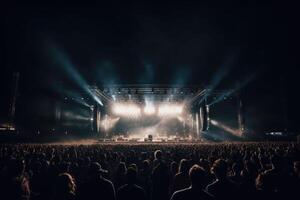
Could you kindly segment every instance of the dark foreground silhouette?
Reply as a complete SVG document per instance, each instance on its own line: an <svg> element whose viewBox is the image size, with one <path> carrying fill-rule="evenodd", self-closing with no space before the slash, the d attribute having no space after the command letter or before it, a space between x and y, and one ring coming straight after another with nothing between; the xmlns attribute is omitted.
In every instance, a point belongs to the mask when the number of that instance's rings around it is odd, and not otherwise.
<svg viewBox="0 0 300 200"><path fill-rule="evenodd" d="M275 142L277 143L245 143L223 144L159 144L95 145L33 145L25 144L0 146L0 199L69 200L101 199L106 200L127 200L145 199L150 200L223 199L283 199L298 198L300 186L300 157L299 144Z"/></svg>

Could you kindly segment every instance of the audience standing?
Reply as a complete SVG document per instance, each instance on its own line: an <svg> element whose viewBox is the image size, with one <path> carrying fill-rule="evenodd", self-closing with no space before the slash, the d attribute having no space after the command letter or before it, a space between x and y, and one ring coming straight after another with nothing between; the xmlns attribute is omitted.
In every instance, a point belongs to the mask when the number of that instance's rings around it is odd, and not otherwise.
<svg viewBox="0 0 300 200"><path fill-rule="evenodd" d="M4 144L0 146L0 199L33 200L59 200L64 199L68 200L101 199L105 200L142 199L154 200L217 199L281 199L297 196L300 185L300 153L298 144L283 142L276 142L250 143L223 143L219 144L213 143L206 144L202 143L180 144L128 144L62 145Z"/></svg>

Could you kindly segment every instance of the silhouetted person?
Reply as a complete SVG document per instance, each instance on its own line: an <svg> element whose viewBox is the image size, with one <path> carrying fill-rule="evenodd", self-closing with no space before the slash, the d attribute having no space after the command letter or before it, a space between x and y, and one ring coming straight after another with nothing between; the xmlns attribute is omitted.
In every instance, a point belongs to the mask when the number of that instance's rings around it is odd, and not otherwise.
<svg viewBox="0 0 300 200"><path fill-rule="evenodd" d="M137 177L137 172L133 167L128 168L126 175L127 183L119 188L117 192L117 200L142 200L146 199L146 193L144 189L139 186L136 185Z"/></svg>
<svg viewBox="0 0 300 200"><path fill-rule="evenodd" d="M242 169L240 164L238 163L233 163L232 168L232 173L230 177L229 176L230 180L231 180L236 183L241 184L242 180L241 171Z"/></svg>
<svg viewBox="0 0 300 200"><path fill-rule="evenodd" d="M67 172L76 180L76 199L114 199L114 188L112 183L104 178L111 176L116 183L130 185L126 179L126 161L128 166L136 169L138 176L138 180L135 185L139 185L146 191L147 199L159 200L164 199L169 199L173 186L173 178L178 171L176 162L187 157L190 164L199 164L207 173L211 168L211 173L207 175L205 182L198 185L205 185L212 183L206 188L219 199L228 199L233 200L237 198L244 200L250 200L269 199L273 200L282 199L289 199L299 196L300 181L299 144L284 142L273 142L255 143L250 143L194 144L189 145L175 144L143 144L133 145L129 144L89 145L56 145L24 144L0 144L0 200L15 199L45 200L64 199L72 199L74 191L74 181L67 175L59 176L59 174ZM101 169L102 164L92 163L96 161L103 163L107 172ZM120 174L116 169L120 162L124 162L120 167ZM153 150L158 148L162 149L153 154ZM232 168L227 167L225 163L230 163ZM242 164L238 167L235 163Z"/></svg>
<svg viewBox="0 0 300 200"><path fill-rule="evenodd" d="M139 174L139 183L141 184L140 186L145 190L148 197L151 195L151 190L152 184L151 179L151 175L150 162L148 160L144 160L142 163L142 167Z"/></svg>
<svg viewBox="0 0 300 200"><path fill-rule="evenodd" d="M153 170L152 177L152 183L153 187L152 194L152 199L155 200L165 200L169 198L169 169L162 159L162 152L159 150L158 149L155 153L155 166Z"/></svg>
<svg viewBox="0 0 300 200"><path fill-rule="evenodd" d="M256 186L255 185L255 181L258 175L258 171L257 167L252 161L248 160L247 160L245 161L244 162L244 167L242 171L241 172L241 183L240 183L238 192L240 196L243 196L243 198L250 199L252 199L256 198L257 192Z"/></svg>
<svg viewBox="0 0 300 200"><path fill-rule="evenodd" d="M126 180L125 175L127 170L126 166L124 162L120 162L117 168L116 173L113 179L113 182L116 189L125 184Z"/></svg>
<svg viewBox="0 0 300 200"><path fill-rule="evenodd" d="M188 160L184 159L183 158L180 162L178 173L175 175L174 180L173 191L175 191L189 187L191 183L190 184L189 171L189 164Z"/></svg>
<svg viewBox="0 0 300 200"><path fill-rule="evenodd" d="M154 162L154 167L155 167L162 162L162 151L160 150L156 150L154 153L154 159L153 164Z"/></svg>
<svg viewBox="0 0 300 200"><path fill-rule="evenodd" d="M174 161L170 164L170 174L172 177L173 179L178 172L178 168L179 168L178 164Z"/></svg>
<svg viewBox="0 0 300 200"><path fill-rule="evenodd" d="M290 183L291 187L290 189L291 191L291 196L295 196L299 193L300 183L300 161L295 161L293 164L293 171L291 181L291 185Z"/></svg>
<svg viewBox="0 0 300 200"><path fill-rule="evenodd" d="M256 183L257 193L261 199L266 199L271 198L269 199L274 199L275 196L273 188L271 186L271 182L270 184L271 179L264 173L260 173L256 179Z"/></svg>
<svg viewBox="0 0 300 200"><path fill-rule="evenodd" d="M215 198L220 199L234 199L238 198L237 195L237 186L227 178L227 162L221 159L217 159L213 164L211 171L214 175L216 179L213 183L209 184L206 188L207 192L214 196Z"/></svg>
<svg viewBox="0 0 300 200"><path fill-rule="evenodd" d="M300 179L300 161L295 161L293 164L293 172L294 176Z"/></svg>
<svg viewBox="0 0 300 200"><path fill-rule="evenodd" d="M103 178L102 174L103 172L107 172L102 169L100 164L96 162L95 162L91 164L89 171L89 176L87 182L83 183L80 188L78 192L79 196L79 199L85 200L86 199L92 200L95 199L112 200L115 200L115 190L113 185L112 182L104 178Z"/></svg>
<svg viewBox="0 0 300 200"><path fill-rule="evenodd" d="M170 189L171 195L174 191L174 182L175 176L178 172L178 169L179 167L177 163L178 162L172 161L170 165L170 182L169 180L170 184Z"/></svg>
<svg viewBox="0 0 300 200"><path fill-rule="evenodd" d="M261 173L258 177L256 181L258 186L260 190L271 198L277 198L275 199L283 198L287 195L290 188L288 188L288 184L290 180L288 178L290 177L283 170L283 161L281 157L277 155L271 157L271 160L272 168Z"/></svg>
<svg viewBox="0 0 300 200"><path fill-rule="evenodd" d="M59 174L55 182L54 195L54 200L74 200L75 198L75 190L76 186L73 178L70 174L66 173L61 173L63 174Z"/></svg>
<svg viewBox="0 0 300 200"><path fill-rule="evenodd" d="M204 169L198 165L193 165L189 171L189 175L191 182L191 186L185 189L179 190L174 193L171 198L171 200L195 200L193 199L206 200L213 199L213 197L205 191L204 190L206 182L207 175Z"/></svg>
<svg viewBox="0 0 300 200"><path fill-rule="evenodd" d="M24 171L25 169L25 162L22 160L18 160L14 158L8 161L8 165L3 177L1 178L0 183L1 181L0 190L0 198L3 199L22 200L26 200L30 199L30 195L29 180L26 175Z"/></svg>

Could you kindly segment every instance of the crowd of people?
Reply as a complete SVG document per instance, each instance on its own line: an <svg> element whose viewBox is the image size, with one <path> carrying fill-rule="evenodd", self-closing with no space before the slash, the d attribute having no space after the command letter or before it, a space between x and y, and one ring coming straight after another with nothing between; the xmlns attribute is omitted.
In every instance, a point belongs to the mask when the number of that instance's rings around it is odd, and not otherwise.
<svg viewBox="0 0 300 200"><path fill-rule="evenodd" d="M204 144L106 144L84 145L48 145L26 144L9 144L0 146L0 199L69 200L101 199L106 200L127 200L144 199L148 200L225 199L288 199L297 197L300 186L300 157L299 144L284 142L266 143L236 143Z"/></svg>

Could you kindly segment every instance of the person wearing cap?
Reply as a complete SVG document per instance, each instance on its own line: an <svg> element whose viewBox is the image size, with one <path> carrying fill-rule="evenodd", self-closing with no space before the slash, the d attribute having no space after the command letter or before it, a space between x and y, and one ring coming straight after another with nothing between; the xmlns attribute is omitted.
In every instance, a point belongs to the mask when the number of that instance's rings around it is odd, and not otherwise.
<svg viewBox="0 0 300 200"><path fill-rule="evenodd" d="M113 183L102 176L103 173L107 173L107 171L103 169L102 169L101 165L97 162L93 162L90 166L88 172L88 180L79 187L78 196L79 196L79 200L89 199L90 200L96 199L111 200L115 200L115 191Z"/></svg>

